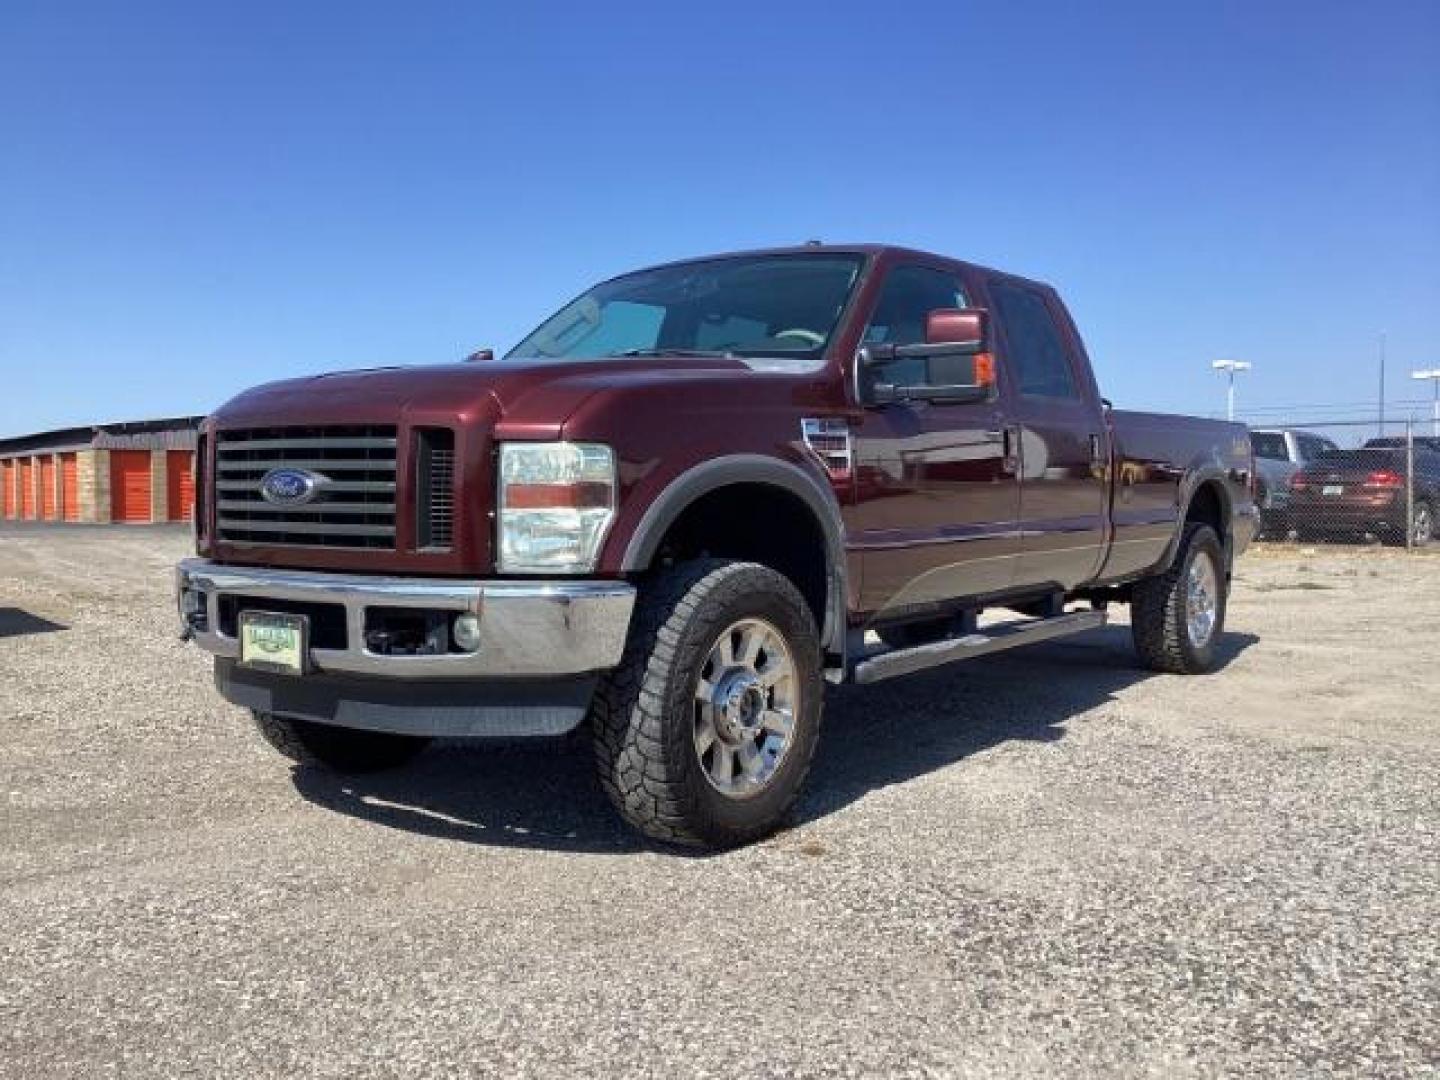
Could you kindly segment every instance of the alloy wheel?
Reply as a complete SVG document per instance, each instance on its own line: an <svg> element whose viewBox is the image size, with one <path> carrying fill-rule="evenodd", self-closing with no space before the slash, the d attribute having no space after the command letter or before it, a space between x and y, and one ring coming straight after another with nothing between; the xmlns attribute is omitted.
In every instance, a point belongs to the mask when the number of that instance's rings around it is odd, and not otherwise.
<svg viewBox="0 0 1440 1080"><path fill-rule="evenodd" d="M1219 591L1217 570L1212 559L1207 554L1200 554L1191 563L1186 580L1186 623L1189 640L1192 647L1200 649L1207 645L1213 633L1217 620Z"/></svg>
<svg viewBox="0 0 1440 1080"><path fill-rule="evenodd" d="M1434 525L1432 512L1429 506L1424 503L1415 507L1413 513L1411 534L1412 546L1421 547L1427 545L1433 537Z"/></svg>
<svg viewBox="0 0 1440 1080"><path fill-rule="evenodd" d="M770 783L794 740L794 726L799 707L799 682L789 646L776 628L760 618L745 618L730 625L715 641L702 668L694 694L694 745L701 769L711 786L731 799L756 795Z"/></svg>

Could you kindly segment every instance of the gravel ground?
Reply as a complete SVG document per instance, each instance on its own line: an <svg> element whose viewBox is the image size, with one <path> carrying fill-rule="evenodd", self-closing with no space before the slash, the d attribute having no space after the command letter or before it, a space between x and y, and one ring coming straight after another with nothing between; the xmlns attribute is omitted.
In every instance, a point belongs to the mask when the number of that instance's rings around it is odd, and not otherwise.
<svg viewBox="0 0 1440 1080"><path fill-rule="evenodd" d="M167 571L188 545L178 530L10 528L0 534L0 1074L11 1076L846 1076L1413 1075L1440 1072L1440 733L1440 559L1288 553L1248 556L1239 569L1222 672L1191 680L1137 671L1124 626L874 688L833 693L820 757L791 831L749 849L714 857L680 856L640 844L616 823L590 774L587 750L572 743L434 748L406 771L359 783L288 768L210 688L206 658L175 640Z"/></svg>

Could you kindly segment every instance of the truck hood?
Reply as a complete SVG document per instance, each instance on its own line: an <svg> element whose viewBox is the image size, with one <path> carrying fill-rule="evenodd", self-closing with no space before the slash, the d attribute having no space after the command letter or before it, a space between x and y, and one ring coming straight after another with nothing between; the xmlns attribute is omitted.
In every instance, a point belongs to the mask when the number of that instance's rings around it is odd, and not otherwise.
<svg viewBox="0 0 1440 1080"><path fill-rule="evenodd" d="M546 363L501 361L346 371L268 383L245 391L223 405L212 417L220 427L273 427L291 424L355 424L409 422L489 423L522 425L531 437L542 437L547 430L557 435L566 420L591 394L629 384L640 385L700 378L754 377L742 361L719 358L665 357Z"/></svg>

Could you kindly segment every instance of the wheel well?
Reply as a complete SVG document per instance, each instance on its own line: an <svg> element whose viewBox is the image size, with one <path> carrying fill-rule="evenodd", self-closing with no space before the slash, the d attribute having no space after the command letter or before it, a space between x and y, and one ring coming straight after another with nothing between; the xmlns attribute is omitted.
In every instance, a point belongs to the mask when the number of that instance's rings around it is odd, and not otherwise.
<svg viewBox="0 0 1440 1080"><path fill-rule="evenodd" d="M1217 485L1212 481L1206 481L1199 486L1193 495L1187 509L1185 521L1209 524L1223 544L1226 540L1225 515L1223 497Z"/></svg>
<svg viewBox="0 0 1440 1080"><path fill-rule="evenodd" d="M816 620L817 631L824 629L827 600L828 562L825 534L804 500L782 488L764 483L735 483L711 490L690 503L668 527L652 561L652 567L700 557L728 558L762 564L786 576L804 597Z"/></svg>

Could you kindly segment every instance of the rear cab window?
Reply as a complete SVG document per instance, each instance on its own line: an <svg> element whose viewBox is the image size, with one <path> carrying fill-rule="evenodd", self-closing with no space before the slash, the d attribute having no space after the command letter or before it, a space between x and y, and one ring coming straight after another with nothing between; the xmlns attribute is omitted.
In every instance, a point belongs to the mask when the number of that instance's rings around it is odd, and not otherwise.
<svg viewBox="0 0 1440 1080"><path fill-rule="evenodd" d="M989 289L1006 346L1006 358L1012 370L1012 381L1021 396L1062 401L1080 401L1082 397L1064 334L1042 292L1006 279L991 278Z"/></svg>
<svg viewBox="0 0 1440 1080"><path fill-rule="evenodd" d="M1251 439L1252 450L1257 458L1276 461L1285 462L1289 461L1289 454L1285 434L1277 432L1251 432Z"/></svg>

